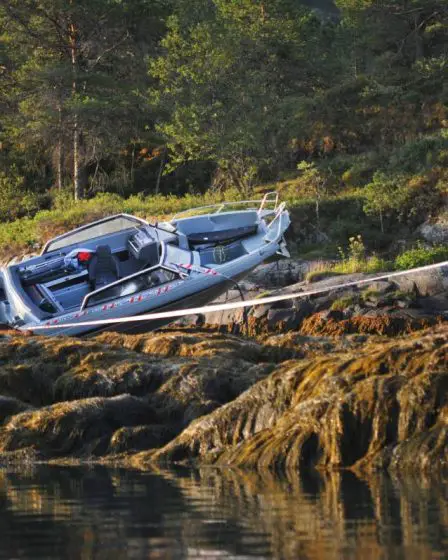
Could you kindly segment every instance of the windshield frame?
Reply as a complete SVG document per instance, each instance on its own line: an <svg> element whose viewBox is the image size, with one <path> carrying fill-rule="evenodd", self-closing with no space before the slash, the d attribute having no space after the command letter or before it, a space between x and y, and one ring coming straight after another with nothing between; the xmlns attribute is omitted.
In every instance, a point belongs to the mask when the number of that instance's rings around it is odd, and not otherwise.
<svg viewBox="0 0 448 560"><path fill-rule="evenodd" d="M140 227L144 225L150 225L147 221L141 218L127 214L121 213L98 220L84 225L55 237L46 242L41 252L41 256L53 251L61 251L66 248L77 243L76 241L61 247L51 248L52 244L58 241L71 236L77 233L94 227L107 222L122 218L125 218L132 222L135 222L135 227ZM122 231L126 231L126 229L131 229L131 224L129 228L125 228L116 232ZM93 238L92 239L103 237L102 234ZM82 244L82 241L77 242Z"/></svg>

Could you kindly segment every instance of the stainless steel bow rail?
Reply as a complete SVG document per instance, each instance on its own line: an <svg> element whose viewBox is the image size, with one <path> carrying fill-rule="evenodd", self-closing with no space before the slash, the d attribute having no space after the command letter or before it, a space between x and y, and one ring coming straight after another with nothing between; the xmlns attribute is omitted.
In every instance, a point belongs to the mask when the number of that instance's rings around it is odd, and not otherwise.
<svg viewBox="0 0 448 560"><path fill-rule="evenodd" d="M403 271L387 273L370 278L343 283L318 289L281 295L272 296L256 299L234 302L218 304L210 304L205 306L199 307L176 310L165 312L158 312L120 318L114 318L72 323L63 323L47 325L31 326L22 330L34 331L52 329L64 329L72 327L87 326L99 326L113 324L150 321L153 320L182 317L188 315L194 315L226 310L238 309L250 307L322 294L341 289L363 285L382 280L387 280L391 278L401 276L434 270L439 268L448 267L448 261L419 267ZM448 270L443 274L448 274Z"/></svg>

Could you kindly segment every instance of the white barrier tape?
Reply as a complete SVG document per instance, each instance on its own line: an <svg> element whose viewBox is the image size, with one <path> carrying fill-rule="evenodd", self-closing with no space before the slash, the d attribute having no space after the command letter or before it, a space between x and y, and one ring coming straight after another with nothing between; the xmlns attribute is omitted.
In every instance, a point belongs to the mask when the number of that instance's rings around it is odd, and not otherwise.
<svg viewBox="0 0 448 560"><path fill-rule="evenodd" d="M182 317L188 315L193 315L263 305L291 299L295 299L327 293L336 290L368 284L376 281L387 280L394 277L437 269L448 265L448 261L419 267L405 271L393 272L366 279L343 283L319 289L261 298L236 302L217 304L211 304L200 307L182 309L164 312L158 312L120 318L114 318L72 323L62 323L55 325L44 325L26 328L31 331L40 330L68 328L84 326L99 326L111 324L146 321L170 318Z"/></svg>

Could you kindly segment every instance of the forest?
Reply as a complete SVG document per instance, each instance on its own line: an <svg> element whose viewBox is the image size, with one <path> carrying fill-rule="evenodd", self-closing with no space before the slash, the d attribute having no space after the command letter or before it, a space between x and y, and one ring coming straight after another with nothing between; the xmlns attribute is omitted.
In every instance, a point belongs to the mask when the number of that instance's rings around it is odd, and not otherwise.
<svg viewBox="0 0 448 560"><path fill-rule="evenodd" d="M233 196L244 198L263 188L278 188L298 209L298 218L312 223L317 236L306 241L327 242L334 248L343 239L361 232L374 249L440 213L448 192L448 2L444 0L140 0L0 0L0 219L9 226L1 225L0 244L32 245L38 236L78 222L88 213L94 216L121 208L147 214L164 214L198 201Z"/></svg>

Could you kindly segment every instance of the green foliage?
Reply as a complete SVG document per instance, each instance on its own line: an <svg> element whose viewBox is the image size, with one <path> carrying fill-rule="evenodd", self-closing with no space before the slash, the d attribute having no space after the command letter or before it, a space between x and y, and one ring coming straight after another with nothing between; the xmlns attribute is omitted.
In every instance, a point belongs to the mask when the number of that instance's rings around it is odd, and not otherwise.
<svg viewBox="0 0 448 560"><path fill-rule="evenodd" d="M346 308L351 306L357 303L358 299L356 295L348 295L339 298L335 300L332 304L330 309L336 311L344 311Z"/></svg>
<svg viewBox="0 0 448 560"><path fill-rule="evenodd" d="M345 251L341 246L339 249L341 260L332 267L333 271L345 274L354 273L372 273L387 270L389 263L376 255L367 255L366 248L361 235L349 238L349 243L347 248Z"/></svg>
<svg viewBox="0 0 448 560"><path fill-rule="evenodd" d="M162 43L166 52L149 66L151 73L159 82L152 95L156 106L168 108L170 114L160 125L160 130L167 136L174 164L197 158L213 160L232 183L243 191L249 191L255 174L264 166L278 166L279 159L284 159L290 134L287 116L291 109L289 99L293 92L310 88L305 83L308 75L313 73L309 52L318 33L315 18L299 3L276 0L269 3L239 1L235 2L215 1L212 9L206 2L194 2L195 7L201 5L205 8L192 19L190 2L181 1L177 3L175 14L168 22L168 32Z"/></svg>
<svg viewBox="0 0 448 560"><path fill-rule="evenodd" d="M387 271L391 264L386 260L374 255L361 259L350 258L342 262L335 265L333 270L342 274L359 273L373 273Z"/></svg>
<svg viewBox="0 0 448 560"><path fill-rule="evenodd" d="M416 174L432 168L435 165L445 163L445 159L448 148L448 136L447 131L441 131L440 134L423 136L415 139L406 143L393 152L389 160L389 169L403 173Z"/></svg>
<svg viewBox="0 0 448 560"><path fill-rule="evenodd" d="M0 219L4 221L14 220L21 217L34 214L39 209L39 200L37 195L31 192L24 187L24 178L18 175L16 170L13 167L7 175L4 171L0 171Z"/></svg>
<svg viewBox="0 0 448 560"><path fill-rule="evenodd" d="M374 214L378 215L380 219L381 229L384 233L384 215L393 210L398 210L402 205L406 197L406 193L404 185L404 178L399 176L391 177L381 172L374 173L373 181L367 185L363 191L365 198L364 210L368 214Z"/></svg>
<svg viewBox="0 0 448 560"><path fill-rule="evenodd" d="M289 177L279 187L292 207L298 245L303 242L318 254L334 256L334 247L361 231L368 251L384 249L397 234L406 237L415 226L438 213L448 182L448 138L447 133L448 5L446 0L424 0L377 2L373 0L337 0L338 16L332 8L328 19L310 8L316 3L290 0L169 0L78 0L0 0L0 111L0 150L2 174L0 217L6 220L32 215L53 203L49 229L77 223L86 214L101 215L97 200L76 208L71 202L77 161L78 194L117 193L128 198L124 204L139 211L160 213L157 205L129 196L141 192L179 195L215 191L235 190L238 196L247 197L258 184ZM103 197L104 211L119 208L118 199ZM169 208L177 206L169 196L159 200ZM14 224L16 238L27 236Z"/></svg>
<svg viewBox="0 0 448 560"><path fill-rule="evenodd" d="M395 268L398 270L405 270L427 265L445 261L448 261L448 246L444 245L440 245L431 247L427 247L422 244L418 244L415 248L406 251L396 257L395 262Z"/></svg>

